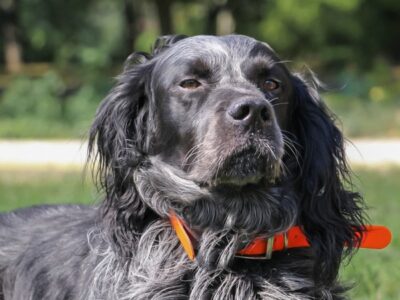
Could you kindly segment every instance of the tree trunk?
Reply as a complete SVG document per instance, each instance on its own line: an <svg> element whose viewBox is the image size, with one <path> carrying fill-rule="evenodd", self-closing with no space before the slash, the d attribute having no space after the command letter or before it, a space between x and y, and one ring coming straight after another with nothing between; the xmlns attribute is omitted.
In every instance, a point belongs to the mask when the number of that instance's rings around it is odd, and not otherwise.
<svg viewBox="0 0 400 300"><path fill-rule="evenodd" d="M126 37L126 50L129 54L134 48L135 34L134 26L135 24L134 15L134 9L133 4L131 0L124 0L124 10Z"/></svg>
<svg viewBox="0 0 400 300"><path fill-rule="evenodd" d="M158 17L160 25L160 30L162 35L165 35L174 33L172 23L172 1L170 0L157 0L153 1L155 2L157 10Z"/></svg>
<svg viewBox="0 0 400 300"><path fill-rule="evenodd" d="M206 34L215 35L217 30L217 26L216 22L217 16L219 12L219 7L212 5L208 8L206 20L206 25L205 32Z"/></svg>
<svg viewBox="0 0 400 300"><path fill-rule="evenodd" d="M6 71L12 73L17 73L21 71L22 67L22 50L18 40L18 27L17 0L10 0L7 2L2 2L0 8L1 24L4 42L4 56L6 68Z"/></svg>

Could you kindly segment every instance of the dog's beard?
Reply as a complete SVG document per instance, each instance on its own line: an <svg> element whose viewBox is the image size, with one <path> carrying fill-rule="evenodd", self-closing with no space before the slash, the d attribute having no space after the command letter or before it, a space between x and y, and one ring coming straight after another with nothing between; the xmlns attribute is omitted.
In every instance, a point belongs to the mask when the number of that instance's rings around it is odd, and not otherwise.
<svg viewBox="0 0 400 300"><path fill-rule="evenodd" d="M251 146L249 147L245 147L228 156L217 170L211 182L211 186L217 186L226 184L233 186L244 186L248 184L255 184L263 181L268 184L272 182L280 176L281 164L280 156L275 155L273 150L259 152L257 148Z"/></svg>
<svg viewBox="0 0 400 300"><path fill-rule="evenodd" d="M185 159L184 166L188 171L189 177L200 185L210 188L222 185L228 185L238 187L256 183L268 184L273 182L280 177L282 169L283 143L280 133L278 137L272 138L246 137L241 137L225 143L215 142L216 138L208 142L202 142L196 152L197 154L188 165ZM195 155L189 155L190 158Z"/></svg>
<svg viewBox="0 0 400 300"><path fill-rule="evenodd" d="M161 161L157 157L152 157L146 166L138 169L134 175L134 181L141 199L160 216L167 218L171 210L182 216L190 227L200 235L197 260L201 265L225 267L234 259L236 253L243 245L243 241L248 241L257 236L271 236L276 233L285 231L295 223L297 214L296 199L288 188L257 186L248 186L238 191L233 191L226 188L212 189L201 187L187 177L185 173Z"/></svg>

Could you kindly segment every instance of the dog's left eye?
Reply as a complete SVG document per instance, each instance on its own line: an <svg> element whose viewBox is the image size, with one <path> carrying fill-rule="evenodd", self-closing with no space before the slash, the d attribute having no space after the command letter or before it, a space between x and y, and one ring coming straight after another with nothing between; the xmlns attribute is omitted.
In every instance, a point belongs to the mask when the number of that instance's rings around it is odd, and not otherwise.
<svg viewBox="0 0 400 300"><path fill-rule="evenodd" d="M194 89L200 86L201 84L200 82L194 79L186 79L188 80L183 80L180 84L181 87L187 89Z"/></svg>
<svg viewBox="0 0 400 300"><path fill-rule="evenodd" d="M280 86L279 82L275 81L277 80L270 79L266 79L262 84L262 88L265 90L269 91L273 91L279 88Z"/></svg>

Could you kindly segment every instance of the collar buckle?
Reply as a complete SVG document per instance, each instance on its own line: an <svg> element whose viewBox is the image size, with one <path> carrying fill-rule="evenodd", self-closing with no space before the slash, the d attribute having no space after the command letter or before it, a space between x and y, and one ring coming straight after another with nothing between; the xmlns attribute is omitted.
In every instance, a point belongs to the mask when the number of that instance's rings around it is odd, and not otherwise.
<svg viewBox="0 0 400 300"><path fill-rule="evenodd" d="M270 237L265 239L266 243L266 249L264 255L258 255L260 256L252 255L240 254L236 254L235 257L244 259L259 260L270 260L272 256L273 250L273 248L275 237L273 236Z"/></svg>

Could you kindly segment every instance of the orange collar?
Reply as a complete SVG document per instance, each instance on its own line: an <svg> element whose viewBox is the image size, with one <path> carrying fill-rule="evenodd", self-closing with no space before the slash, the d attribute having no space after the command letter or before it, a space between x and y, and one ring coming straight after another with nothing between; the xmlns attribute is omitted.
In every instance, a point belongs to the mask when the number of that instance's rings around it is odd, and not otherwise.
<svg viewBox="0 0 400 300"><path fill-rule="evenodd" d="M267 239L265 238L256 238L252 241L244 248L237 253L237 257L252 259L270 259L273 252L293 248L302 248L311 246L300 226L292 226L287 232L274 235L274 236ZM391 241L391 233L389 229L383 226L375 225L366 225L359 248L382 249L389 245ZM192 232L184 221L173 212L170 212L170 221L182 246L190 259L194 261L195 255L195 249L194 244L196 244L198 239L195 233Z"/></svg>

